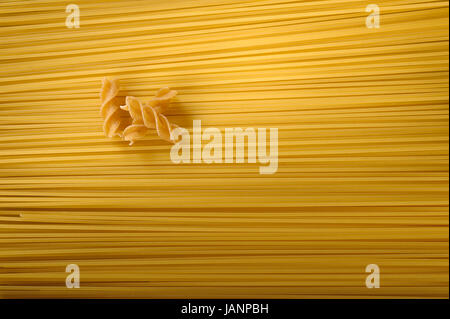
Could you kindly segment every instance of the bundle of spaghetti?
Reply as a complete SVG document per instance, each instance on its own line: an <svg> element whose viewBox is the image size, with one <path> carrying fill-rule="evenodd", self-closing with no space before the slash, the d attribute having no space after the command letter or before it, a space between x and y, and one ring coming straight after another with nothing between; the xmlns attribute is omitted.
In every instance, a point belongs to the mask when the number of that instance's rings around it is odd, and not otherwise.
<svg viewBox="0 0 450 319"><path fill-rule="evenodd" d="M129 112L134 122L126 128L123 133L123 139L130 142L131 146L136 139L141 139L146 136L150 129L155 129L158 136L167 141L174 142L172 131L179 126L170 122L162 113L168 109L170 101L177 93L177 92L166 87L159 89L154 98L148 103L143 103L137 98L130 96L126 96L126 104L120 107L124 110Z"/></svg>
<svg viewBox="0 0 450 319"><path fill-rule="evenodd" d="M65 24L68 14L59 0L35 0L27 1L0 1L0 258L0 297L16 298L448 298L449 270L448 196L449 4L444 0L311 1L289 0L171 0L73 1L80 9L80 28L68 28ZM203 132L210 127L223 134L227 128L278 128L278 171L270 176L258 174L260 163L238 163L173 163L170 157L172 145L162 140L173 127L165 118L194 134L193 120L201 120ZM103 83L102 98L105 134L139 141L130 147L124 141L105 138L99 113L98 85L105 74L113 77ZM370 263L380 266L380 289L367 289L365 270ZM80 266L80 289L66 289L66 266L70 264ZM163 85L181 92L169 105L151 96ZM376 3L380 10L380 27L367 28L367 4ZM143 119L138 133L124 132L134 122L130 113L119 107L136 104L135 118ZM168 130L156 131L157 123Z"/></svg>

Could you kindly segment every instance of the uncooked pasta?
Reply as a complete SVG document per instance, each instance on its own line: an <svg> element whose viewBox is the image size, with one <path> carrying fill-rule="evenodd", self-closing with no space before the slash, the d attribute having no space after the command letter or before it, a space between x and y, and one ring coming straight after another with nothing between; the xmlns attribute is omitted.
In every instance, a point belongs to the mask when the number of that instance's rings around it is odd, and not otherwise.
<svg viewBox="0 0 450 319"><path fill-rule="evenodd" d="M177 92L168 88L161 88L156 94L156 96L148 103L143 103L137 98L130 96L126 96L126 104L120 107L122 109L129 112L133 122L123 131L123 139L130 142L131 146L135 140L143 138L148 133L150 129L155 129L158 136L167 141L173 142L173 138L170 133L178 126L169 122L167 118L162 113L168 110L170 101L177 93Z"/></svg>
<svg viewBox="0 0 450 319"><path fill-rule="evenodd" d="M448 2L439 0L341 0L337 1L253 0L87 1L34 0L30 1L0 1L0 288L0 298L366 298L448 298L449 267L448 190ZM129 111L120 108L134 102L144 111L142 121L133 124ZM174 123L183 131L183 144L166 142ZM271 174L260 174L272 164Z"/></svg>
<svg viewBox="0 0 450 319"><path fill-rule="evenodd" d="M112 79L104 78L102 81L102 86L100 94L101 103L101 107L100 112L104 119L103 127L106 137L122 136L125 124L127 120L124 113L120 108L121 101L124 99L118 96L119 90L119 81L116 79Z"/></svg>

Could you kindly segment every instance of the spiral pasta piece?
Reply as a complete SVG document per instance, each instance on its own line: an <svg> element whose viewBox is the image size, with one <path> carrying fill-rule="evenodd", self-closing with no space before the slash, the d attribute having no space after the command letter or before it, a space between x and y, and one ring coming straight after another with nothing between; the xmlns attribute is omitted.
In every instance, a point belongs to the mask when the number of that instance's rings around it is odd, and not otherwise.
<svg viewBox="0 0 450 319"><path fill-rule="evenodd" d="M157 112L162 113L163 113L168 109L171 99L177 95L177 91L171 89L167 87L163 87L157 91L156 95L149 103L150 106L154 108Z"/></svg>
<svg viewBox="0 0 450 319"><path fill-rule="evenodd" d="M156 94L155 96L148 104L155 109L155 111L159 113L163 113L168 109L171 99L177 95L177 91L171 89L167 87L162 87L164 88L159 89ZM123 105L119 107L124 110L129 111L128 105Z"/></svg>
<svg viewBox="0 0 450 319"><path fill-rule="evenodd" d="M163 139L170 142L174 142L171 138L171 132L178 126L170 122L164 115L158 111L162 109L167 108L166 99L160 100L153 100L149 103L143 103L138 99L131 96L127 96L126 101L126 105L121 107L123 109L128 110L134 122L123 131L123 139L130 142L131 146L134 142L134 141L142 138L147 134L150 129L155 129L158 135ZM171 93L169 92L163 93L165 95ZM161 101L165 101L162 104ZM151 106L152 104L156 106Z"/></svg>
<svg viewBox="0 0 450 319"><path fill-rule="evenodd" d="M119 92L119 81L116 79L107 78L105 77L102 81L102 86L100 94L101 104L100 114L101 114L104 120L103 127L104 132L107 137L122 136L124 128L129 124L130 120L126 118L126 112L120 109L120 106L123 102L123 98L117 96Z"/></svg>

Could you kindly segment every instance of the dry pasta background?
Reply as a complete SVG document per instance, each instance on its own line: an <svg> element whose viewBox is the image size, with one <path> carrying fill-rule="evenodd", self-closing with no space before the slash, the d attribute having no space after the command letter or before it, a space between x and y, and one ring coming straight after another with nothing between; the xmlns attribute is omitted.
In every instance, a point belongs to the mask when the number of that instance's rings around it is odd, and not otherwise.
<svg viewBox="0 0 450 319"><path fill-rule="evenodd" d="M80 28L66 28L66 4L62 1L0 1L0 297L52 297L195 298L199 297L272 298L385 298L448 297L448 1L374 1L381 9L380 29L366 28L367 1L212 0L130 1L73 1L80 7ZM277 127L279 131L279 169L274 175L258 175L258 164L173 164L170 159L170 145L153 132L132 146L119 139L108 139L103 135L99 93L103 76L120 77L122 98L128 95L147 101L164 85L179 91L166 115L169 121L191 130L193 120L200 120L205 127ZM377 263L381 274L381 288L367 290L365 266ZM81 275L81 288L68 289L65 285L67 264L78 264Z"/></svg>

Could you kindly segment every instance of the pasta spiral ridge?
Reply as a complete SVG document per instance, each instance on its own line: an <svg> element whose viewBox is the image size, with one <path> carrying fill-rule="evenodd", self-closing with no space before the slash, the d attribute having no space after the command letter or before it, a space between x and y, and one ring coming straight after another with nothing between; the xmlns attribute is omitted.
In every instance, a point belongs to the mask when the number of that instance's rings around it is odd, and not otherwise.
<svg viewBox="0 0 450 319"><path fill-rule="evenodd" d="M102 81L102 86L100 94L101 103L101 107L100 112L104 120L103 127L104 132L107 137L122 136L124 127L128 124L126 120L122 115L124 112L120 108L121 101L124 98L117 97L119 90L119 80L112 78L108 78L104 77Z"/></svg>
<svg viewBox="0 0 450 319"><path fill-rule="evenodd" d="M123 132L123 139L130 142L131 146L135 140L143 138L151 129L155 129L158 135L163 139L170 142L174 142L171 137L171 132L178 126L170 122L162 113L166 111L169 106L170 101L177 93L177 92L166 87L159 90L154 98L149 103L143 103L135 97L131 96L126 96L126 104L120 108L129 112L133 120L132 124L125 128Z"/></svg>

